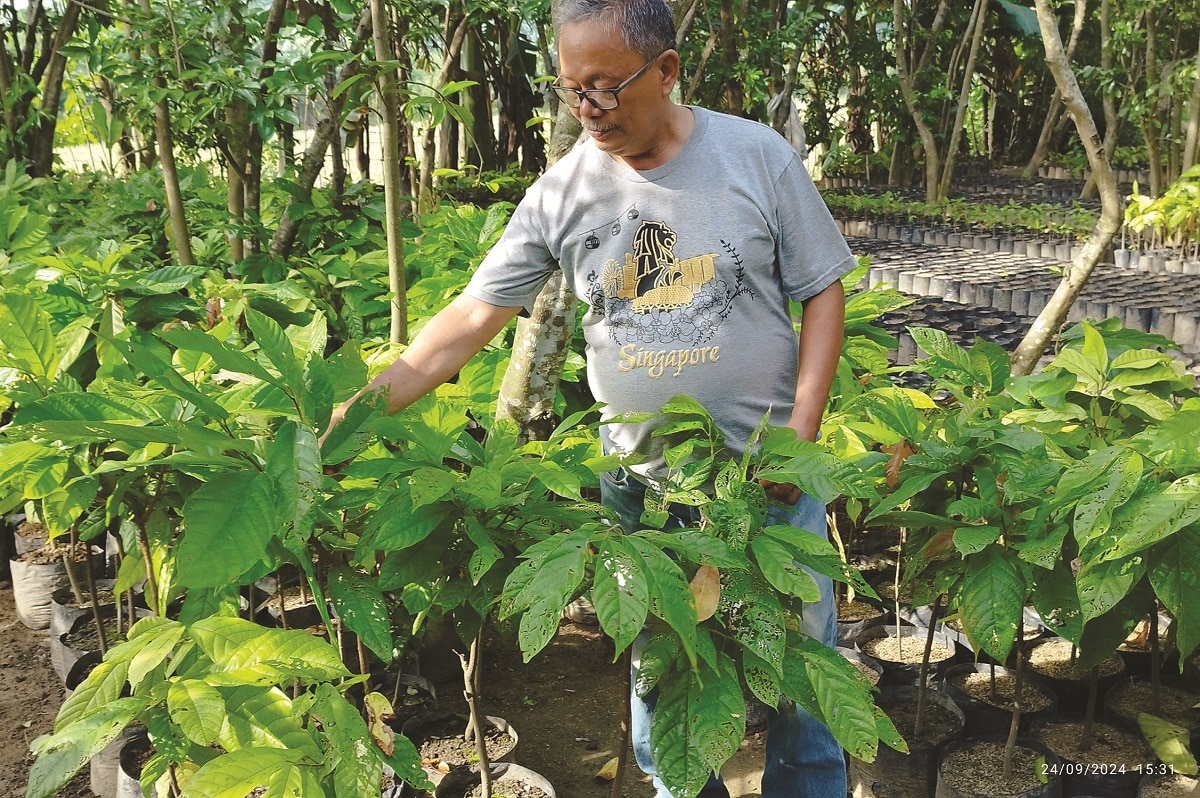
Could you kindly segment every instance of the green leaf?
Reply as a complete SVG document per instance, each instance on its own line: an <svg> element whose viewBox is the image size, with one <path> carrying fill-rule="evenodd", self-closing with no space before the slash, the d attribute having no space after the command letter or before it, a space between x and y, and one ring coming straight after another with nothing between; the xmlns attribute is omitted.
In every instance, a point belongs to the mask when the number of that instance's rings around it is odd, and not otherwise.
<svg viewBox="0 0 1200 798"><path fill-rule="evenodd" d="M183 637L185 631L182 625L172 622L154 629L152 633L145 634L140 638L140 646L130 661L128 675L129 684L135 691L145 677L153 670L166 661Z"/></svg>
<svg viewBox="0 0 1200 798"><path fill-rule="evenodd" d="M876 712L870 685L861 680L847 660L838 653L814 640L793 638L789 642L789 648L798 649L805 673L813 691L819 711L839 744L854 756L868 761L874 758L879 738Z"/></svg>
<svg viewBox="0 0 1200 798"><path fill-rule="evenodd" d="M543 460L533 468L533 475L546 489L559 496L578 501L582 501L581 491L582 483L579 477L556 463Z"/></svg>
<svg viewBox="0 0 1200 798"><path fill-rule="evenodd" d="M48 798L56 793L70 781L77 772L125 729L144 706L144 702L133 697L114 701L67 725L53 735L41 737L34 741L32 748L37 757L30 769L25 798Z"/></svg>
<svg viewBox="0 0 1200 798"><path fill-rule="evenodd" d="M1191 610L1200 591L1200 526L1191 524L1155 547L1149 578L1157 595L1175 618L1176 645L1185 658L1200 644L1200 615Z"/></svg>
<svg viewBox="0 0 1200 798"><path fill-rule="evenodd" d="M381 773L381 764L386 761L399 778L417 788L430 784L421 766L419 754L407 738L400 736L394 738L395 752L389 757L377 746L369 743L373 738L361 714L333 685L323 684L317 687L312 713L320 722L323 733L337 756L335 770L336 794L360 796L378 791Z"/></svg>
<svg viewBox="0 0 1200 798"><path fill-rule="evenodd" d="M795 562L819 575L850 584L858 591L868 595L872 592L857 568L847 567L829 541L823 536L795 526L785 524L765 527L762 531L762 536L784 543L790 551L790 556Z"/></svg>
<svg viewBox="0 0 1200 798"><path fill-rule="evenodd" d="M737 750L745 734L745 705L734 664L727 657L719 655L718 670L702 665L700 670L678 672L660 684L658 698L650 720L651 750L660 777L669 790L675 795L696 795L712 773L716 772Z"/></svg>
<svg viewBox="0 0 1200 798"><path fill-rule="evenodd" d="M635 549L620 537L612 536L601 542L595 561L595 575L592 593L592 599L600 626L613 641L616 655L621 653L637 637L645 623L649 610L649 589L641 560Z"/></svg>
<svg viewBox="0 0 1200 798"><path fill-rule="evenodd" d="M468 570L473 584L477 585L496 562L503 558L503 553L499 546L493 541L486 526L480 523L474 515L466 517L463 527L468 537L475 546L475 550L471 552L468 564Z"/></svg>
<svg viewBox="0 0 1200 798"><path fill-rule="evenodd" d="M277 529L274 523L276 516L271 477L255 470L223 474L197 489L183 506L184 531L176 552L179 581L186 586L213 587L235 582L265 557L268 543Z"/></svg>
<svg viewBox="0 0 1200 798"><path fill-rule="evenodd" d="M667 623L678 634L684 650L694 668L697 642L697 618L689 583L680 567L662 551L646 540L636 535L627 538L644 562L650 597L650 609L653 614Z"/></svg>
<svg viewBox="0 0 1200 798"><path fill-rule="evenodd" d="M309 757L313 762L321 759L320 749L305 729L301 719L293 709L291 700L279 687L262 687L255 685L243 685L236 687L219 687L226 709L218 741L227 752L262 747L288 749L296 753L297 757Z"/></svg>
<svg viewBox="0 0 1200 798"><path fill-rule="evenodd" d="M1139 727L1158 759L1171 767L1174 772L1189 775L1196 775L1198 769L1196 760L1189 748L1191 732L1186 728L1179 726L1147 713L1139 713L1137 719Z"/></svg>
<svg viewBox="0 0 1200 798"><path fill-rule="evenodd" d="M386 664L390 664L393 656L393 642L389 604L374 578L345 566L336 566L329 574L329 594L335 610L350 630L359 635L365 645Z"/></svg>
<svg viewBox="0 0 1200 798"><path fill-rule="evenodd" d="M324 798L325 793L317 779L315 768L301 766L302 756L296 751L267 748L233 751L217 757L200 768L186 784L182 794L183 798L243 798L260 786L268 789L264 795L273 798Z"/></svg>
<svg viewBox="0 0 1200 798"><path fill-rule="evenodd" d="M1076 504L1074 514L1074 535L1082 549L1091 541L1108 530L1114 511L1128 500L1137 489L1143 475L1143 460L1137 453L1128 453L1113 460L1111 466L1100 477L1101 481L1098 485L1094 482L1089 485L1090 490Z"/></svg>
<svg viewBox="0 0 1200 798"><path fill-rule="evenodd" d="M1160 492L1141 497L1115 513L1112 528L1097 538L1088 548L1081 547L1081 557L1103 561L1129 558L1200 519L1200 475L1192 474L1176 480Z"/></svg>
<svg viewBox="0 0 1200 798"><path fill-rule="evenodd" d="M991 545L981 553L969 558L961 595L962 621L969 636L988 654L1000 662L1005 662L1015 640L1017 625L1020 621L1025 599L1025 584L1020 569L1004 548L998 545Z"/></svg>
<svg viewBox="0 0 1200 798"><path fill-rule="evenodd" d="M197 745L208 746L216 741L222 729L226 713L226 707L222 696L217 689L200 680L187 679L171 683L167 695L167 708L171 719L189 739Z"/></svg>
<svg viewBox="0 0 1200 798"><path fill-rule="evenodd" d="M270 384L282 387L280 379L242 351L234 349L225 342L198 328L177 326L157 332L158 337L181 350L207 354L219 368L232 372L249 375Z"/></svg>
<svg viewBox="0 0 1200 798"><path fill-rule="evenodd" d="M303 383L300 363L295 354L292 343L283 329L273 318L251 308L247 308L245 314L246 320L260 349L279 373L281 386L299 386Z"/></svg>
<svg viewBox="0 0 1200 798"><path fill-rule="evenodd" d="M321 458L316 436L312 429L289 420L278 429L268 452L265 470L272 480L278 523L272 527L292 550L303 547L312 532L314 524L315 506L319 499L322 479Z"/></svg>
<svg viewBox="0 0 1200 798"><path fill-rule="evenodd" d="M72 725L78 723L116 701L122 694L126 685L129 668L129 659L132 655L132 649L123 649L128 657L123 659L115 658L111 650L108 658L93 669L85 680L63 703L54 721L55 733L62 732Z"/></svg>
<svg viewBox="0 0 1200 798"><path fill-rule="evenodd" d="M587 554L587 545L592 529L584 528L568 533L556 535L549 539L554 542L546 555L536 560L527 560L515 569L513 576L523 569L534 571L532 575L513 604L526 608L519 624L518 638L526 663L547 645L557 630L562 610L579 588L585 575Z"/></svg>
<svg viewBox="0 0 1200 798"><path fill-rule="evenodd" d="M0 342L3 346L0 366L15 368L19 371L30 376L38 385L47 388L53 383L58 355L50 317L29 294L13 290L0 292Z"/></svg>
<svg viewBox="0 0 1200 798"><path fill-rule="evenodd" d="M147 404L118 396L75 392L58 392L39 400L23 405L14 420L15 424L28 424L51 421L126 421L142 423L160 420Z"/></svg>
<svg viewBox="0 0 1200 798"><path fill-rule="evenodd" d="M395 496L387 501L372 517L368 533L363 542L383 552L401 551L422 542L445 521L454 508L445 504L415 506L408 499L408 487L402 484ZM355 556L361 560L366 552L358 551Z"/></svg>
<svg viewBox="0 0 1200 798"><path fill-rule="evenodd" d="M232 672L259 666L270 668L278 677L277 684L286 684L296 677L314 680L332 680L351 676L337 651L328 643L302 630L287 630L262 627L252 622L238 618L213 617L201 620L191 626L191 635L203 652L215 663L214 672Z"/></svg>
<svg viewBox="0 0 1200 798"><path fill-rule="evenodd" d="M102 338L132 366L152 381L167 389L173 395L201 409L213 419L221 421L228 420L229 412L217 402L194 386L174 368L170 361L164 358L166 353L161 351L163 346L151 347L143 344L136 345L118 338L101 334Z"/></svg>
<svg viewBox="0 0 1200 798"><path fill-rule="evenodd" d="M797 564L794 558L795 552L791 547L773 537L764 534L754 538L749 545L763 575L774 588L784 594L794 596L806 602L817 602L820 598L819 588L813 576Z"/></svg>

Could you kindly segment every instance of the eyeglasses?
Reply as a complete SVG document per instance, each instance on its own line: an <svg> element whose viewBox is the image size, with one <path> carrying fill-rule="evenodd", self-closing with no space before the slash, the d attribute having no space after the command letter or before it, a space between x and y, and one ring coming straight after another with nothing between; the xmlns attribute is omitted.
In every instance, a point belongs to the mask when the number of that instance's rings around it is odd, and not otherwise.
<svg viewBox="0 0 1200 798"><path fill-rule="evenodd" d="M610 89L574 89L554 83L550 87L559 98L563 102L570 108L579 108L585 96L593 107L599 110L613 110L619 106L618 94L636 80L643 75L665 50L663 50L644 64L639 70L616 86Z"/></svg>

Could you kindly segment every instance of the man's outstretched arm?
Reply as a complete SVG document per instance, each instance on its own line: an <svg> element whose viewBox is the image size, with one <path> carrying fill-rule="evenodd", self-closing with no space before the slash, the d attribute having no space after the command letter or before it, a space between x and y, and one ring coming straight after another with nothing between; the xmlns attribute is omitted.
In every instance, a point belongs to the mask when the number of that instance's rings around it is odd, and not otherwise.
<svg viewBox="0 0 1200 798"><path fill-rule="evenodd" d="M336 424L340 422L351 405L364 395L383 392L390 413L397 413L449 379L504 328L507 323L518 314L521 308L496 306L467 295L460 295L429 321L399 358L382 373L334 410L329 426L321 437L322 443Z"/></svg>

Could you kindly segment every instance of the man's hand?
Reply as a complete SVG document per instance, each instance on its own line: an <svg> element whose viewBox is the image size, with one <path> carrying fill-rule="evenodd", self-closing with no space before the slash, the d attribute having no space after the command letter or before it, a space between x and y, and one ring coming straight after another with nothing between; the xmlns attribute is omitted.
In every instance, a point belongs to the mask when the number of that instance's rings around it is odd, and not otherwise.
<svg viewBox="0 0 1200 798"><path fill-rule="evenodd" d="M760 479L759 482L765 489L768 496L781 502L789 507L795 505L799 500L802 494L800 488L787 483L777 483L764 479Z"/></svg>

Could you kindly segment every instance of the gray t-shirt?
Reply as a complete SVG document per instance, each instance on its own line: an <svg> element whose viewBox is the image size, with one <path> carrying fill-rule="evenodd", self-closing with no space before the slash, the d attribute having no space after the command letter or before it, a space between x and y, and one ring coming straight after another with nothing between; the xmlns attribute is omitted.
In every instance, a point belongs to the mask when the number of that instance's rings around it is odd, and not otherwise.
<svg viewBox="0 0 1200 798"><path fill-rule="evenodd" d="M793 148L766 125L694 107L695 128L681 152L661 167L638 172L585 141L553 166L527 191L501 239L481 264L465 292L494 305L529 308L551 271L560 267L573 290L588 306L583 319L589 385L596 399L606 404L604 418L628 412L656 412L673 396L686 393L708 408L730 447L739 452L768 411L774 424L785 424L792 412L797 376L798 346L786 299L809 299L856 265L854 259ZM648 458L631 469L645 480L662 476L664 466L648 424L606 424L603 440L609 452L639 452Z"/></svg>

